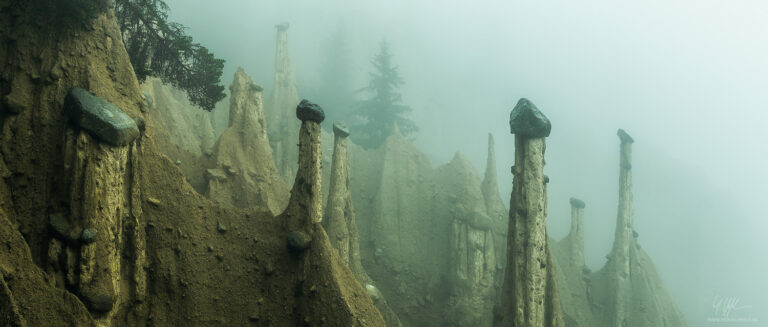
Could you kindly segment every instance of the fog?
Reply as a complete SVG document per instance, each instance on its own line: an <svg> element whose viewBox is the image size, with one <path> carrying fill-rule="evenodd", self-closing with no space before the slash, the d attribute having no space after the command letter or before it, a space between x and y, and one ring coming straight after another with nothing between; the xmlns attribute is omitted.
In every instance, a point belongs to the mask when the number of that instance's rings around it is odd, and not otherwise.
<svg viewBox="0 0 768 327"><path fill-rule="evenodd" d="M457 150L470 158L480 173L485 167L487 133L494 133L502 198L508 201L513 181L509 169L514 157L514 136L509 133L508 114L520 97L529 98L551 119L553 127L548 141L546 174L550 176L548 229L551 237L558 240L567 234L570 220L569 197L576 196L586 200L585 247L587 263L594 271L602 267L613 241L618 194L618 128L624 128L635 138L634 157L635 224L641 246L650 254L666 286L692 326L706 326L715 297L736 297L744 308L732 314L768 321L767 272L768 228L765 198L768 194L768 156L765 151L768 102L768 3L757 1L537 1L335 1L169 0L170 18L189 27L189 34L227 62L222 82L229 83L236 68L240 65L269 92L274 68L274 24L290 22L289 40L300 96L309 97L326 83L320 74L329 40L340 25L347 33L352 80L359 88L364 86L380 41L388 40L404 81L403 102L413 107L411 117L420 128L413 141L438 165L448 162Z"/></svg>

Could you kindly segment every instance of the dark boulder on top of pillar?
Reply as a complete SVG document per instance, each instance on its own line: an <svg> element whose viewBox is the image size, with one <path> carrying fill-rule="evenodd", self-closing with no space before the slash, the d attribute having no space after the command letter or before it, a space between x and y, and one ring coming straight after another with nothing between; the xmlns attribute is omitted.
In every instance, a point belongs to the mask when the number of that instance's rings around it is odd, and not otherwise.
<svg viewBox="0 0 768 327"><path fill-rule="evenodd" d="M297 118L303 121L307 121L307 120L319 123L323 121L325 117L323 109L318 105L311 102L305 99L306 100L302 100L296 108L296 112Z"/></svg>
<svg viewBox="0 0 768 327"><path fill-rule="evenodd" d="M284 31L288 29L290 25L286 22L285 22L283 23L282 23L275 25L275 28L280 31Z"/></svg>
<svg viewBox="0 0 768 327"><path fill-rule="evenodd" d="M134 120L113 104L79 87L75 87L70 90L65 98L63 112L74 124L82 128L100 140L115 146L123 146L128 144L137 138L140 134L138 126Z"/></svg>
<svg viewBox="0 0 768 327"><path fill-rule="evenodd" d="M585 203L584 201L574 197L571 197L570 199L570 203L573 207L580 208L585 208Z"/></svg>
<svg viewBox="0 0 768 327"><path fill-rule="evenodd" d="M634 139L625 131L622 129L618 129L617 134L620 139L622 143L634 143Z"/></svg>
<svg viewBox="0 0 768 327"><path fill-rule="evenodd" d="M335 122L333 125L333 131L335 135L338 135L342 137L348 137L350 133L348 127L342 122Z"/></svg>
<svg viewBox="0 0 768 327"><path fill-rule="evenodd" d="M532 102L525 98L521 98L510 114L510 125L511 133L517 135L537 138L549 136L551 131L551 124L549 120Z"/></svg>

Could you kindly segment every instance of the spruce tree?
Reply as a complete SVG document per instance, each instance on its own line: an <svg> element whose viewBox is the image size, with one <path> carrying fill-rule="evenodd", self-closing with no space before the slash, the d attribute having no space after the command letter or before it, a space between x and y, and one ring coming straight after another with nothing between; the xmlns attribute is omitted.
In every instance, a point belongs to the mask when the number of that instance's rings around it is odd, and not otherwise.
<svg viewBox="0 0 768 327"><path fill-rule="evenodd" d="M168 21L169 6L162 0L13 0L18 2L29 1L40 14L42 25L57 31L62 31L73 28L84 28L98 15L113 7L126 49L139 82L143 82L149 76L154 76L185 91L192 104L208 111L212 110L217 102L224 98L224 87L219 83L225 61L217 58L206 48L195 42L187 34L183 25Z"/></svg>
<svg viewBox="0 0 768 327"><path fill-rule="evenodd" d="M401 103L402 98L399 89L404 83L397 67L392 64L393 57L388 45L385 41L380 44L380 49L372 62L374 71L369 74L370 78L369 84L363 90L371 94L369 99L359 102L354 115L356 119L353 124L354 133L352 135L357 143L367 148L374 148L380 146L392 132L394 125L397 124L402 135L406 136L415 133L418 129L414 122L403 116L412 111L411 107Z"/></svg>
<svg viewBox="0 0 768 327"><path fill-rule="evenodd" d="M186 92L191 103L208 111L212 110L217 102L224 98L224 87L219 83L225 61L215 57L207 48L193 41L192 37L188 36L183 25L168 21L168 5L162 0L114 0L115 12L125 45L138 79L141 83L149 76L159 77L163 82L171 84Z"/></svg>

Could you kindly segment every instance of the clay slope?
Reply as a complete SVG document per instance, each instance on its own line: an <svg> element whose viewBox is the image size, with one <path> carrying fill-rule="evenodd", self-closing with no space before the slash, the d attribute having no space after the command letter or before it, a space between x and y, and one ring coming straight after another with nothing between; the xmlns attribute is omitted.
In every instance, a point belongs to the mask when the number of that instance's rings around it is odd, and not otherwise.
<svg viewBox="0 0 768 327"><path fill-rule="evenodd" d="M183 183L183 175L165 158L153 154L147 156L144 161L150 169L167 173L144 177L147 193L147 247L149 307L147 314L157 326L184 325L207 326L236 325L279 326L324 324L331 326L344 326L383 325L380 316L363 289L333 250L322 228L313 228L311 246L303 256L296 256L286 245L286 235L291 229L286 225L284 216L275 217L264 208L228 209L215 206Z"/></svg>
<svg viewBox="0 0 768 327"><path fill-rule="evenodd" d="M481 187L479 175L460 154L450 163L434 170L427 157L399 133L396 127L393 133L379 149L367 150L350 144L351 174L351 191L357 214L363 265L404 326L457 325L489 325L495 296L494 286L500 286L503 261L499 261L499 253L503 259L505 240L498 235L506 235L505 222L497 217L495 223L490 221Z"/></svg>
<svg viewBox="0 0 768 327"><path fill-rule="evenodd" d="M300 257L287 248L287 220L274 217L265 206L246 210L220 208L196 193L184 178L179 168L156 148L153 139L156 132L143 104L141 94L111 10L93 20L60 30L46 30L45 18L27 2L0 1L0 78L2 125L0 167L4 177L0 183L2 206L0 256L2 275L0 286L0 325L54 326L58 324L114 326L136 325L185 326L326 324L330 326L383 325L383 321L363 289L336 256L321 228L316 223L305 228L313 242ZM127 114L127 124L142 128L142 134L125 145L116 145L83 122L65 118L61 111L68 91L76 85L118 108L120 118ZM294 208L320 202L319 193L295 199ZM319 180L313 180L310 189L320 189ZM103 110L103 106L84 109Z"/></svg>

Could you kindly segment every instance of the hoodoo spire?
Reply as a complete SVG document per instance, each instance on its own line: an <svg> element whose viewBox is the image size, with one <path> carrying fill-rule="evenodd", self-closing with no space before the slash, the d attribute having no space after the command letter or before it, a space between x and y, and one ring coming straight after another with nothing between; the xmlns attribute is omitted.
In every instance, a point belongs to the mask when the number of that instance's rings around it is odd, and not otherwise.
<svg viewBox="0 0 768 327"><path fill-rule="evenodd" d="M548 245L546 227L547 204L546 183L548 179L543 173L545 145L545 138L550 134L551 124L547 117L530 101L522 98L510 114L510 128L515 137L515 165L512 170L514 175L512 196L510 205L507 265L499 314L495 319L495 326L538 327L560 327L564 326L556 285L553 262Z"/></svg>
<svg viewBox="0 0 768 327"><path fill-rule="evenodd" d="M303 232L310 233L313 229L314 225L322 221L322 166L321 133L320 123L324 120L324 112L322 107L303 99L296 109L296 116L301 122L299 140L298 167L294 184L290 192L290 198L288 207L284 213L287 225L294 232ZM296 233L288 237L296 237Z"/></svg>
<svg viewBox="0 0 768 327"><path fill-rule="evenodd" d="M620 164L619 187L619 199L615 237L611 255L613 264L617 266L622 274L629 275L629 249L634 239L633 234L633 206L632 183L632 145L634 141L632 137L622 129L618 129L617 134L620 140Z"/></svg>
<svg viewBox="0 0 768 327"><path fill-rule="evenodd" d="M573 267L580 269L584 266L584 235L583 222L585 202L579 199L573 197L570 199L571 209L571 228L568 237L570 241L571 254L570 263Z"/></svg>
<svg viewBox="0 0 768 327"><path fill-rule="evenodd" d="M326 223L328 236L331 242L334 246L343 262L352 268L350 259L352 246L350 243L351 228L354 223L354 214L351 196L349 190L349 163L347 142L348 130L345 125L338 123L334 123L333 127L334 135L334 150L332 159L331 174L327 208L326 209ZM356 255L359 261L359 246ZM358 274L353 269L353 273Z"/></svg>
<svg viewBox="0 0 768 327"><path fill-rule="evenodd" d="M481 185L481 189L485 202L487 215L492 218L504 218L506 216L506 210L499 194L499 189L498 185L496 160L495 155L495 147L493 135L489 132L488 137L488 147L486 168L484 178Z"/></svg>
<svg viewBox="0 0 768 327"><path fill-rule="evenodd" d="M631 147L634 142L633 138L622 129L618 129L617 134L620 140L620 154L619 197L615 238L612 250L609 256L609 261L606 266L610 282L609 286L612 290L614 297L612 315L607 322L620 326L626 324L628 313L633 308L628 308L625 300L631 291L631 269L632 245L634 244L633 229L632 176L632 158Z"/></svg>
<svg viewBox="0 0 768 327"><path fill-rule="evenodd" d="M619 182L619 198L614 245L605 266L598 272L589 277L591 288L591 307L597 326L625 326L630 327L653 326L688 326L683 316L664 288L650 258L638 245L633 227L632 162L632 145L635 140L625 131L619 128L617 135L620 141Z"/></svg>
<svg viewBox="0 0 768 327"><path fill-rule="evenodd" d="M293 117L293 111L299 101L294 74L289 51L288 38L289 23L276 24L276 41L275 70L273 88L267 104L266 113L268 124L269 136L274 155L275 161L280 173L289 184L295 176L298 155L296 146L298 142L299 124Z"/></svg>

